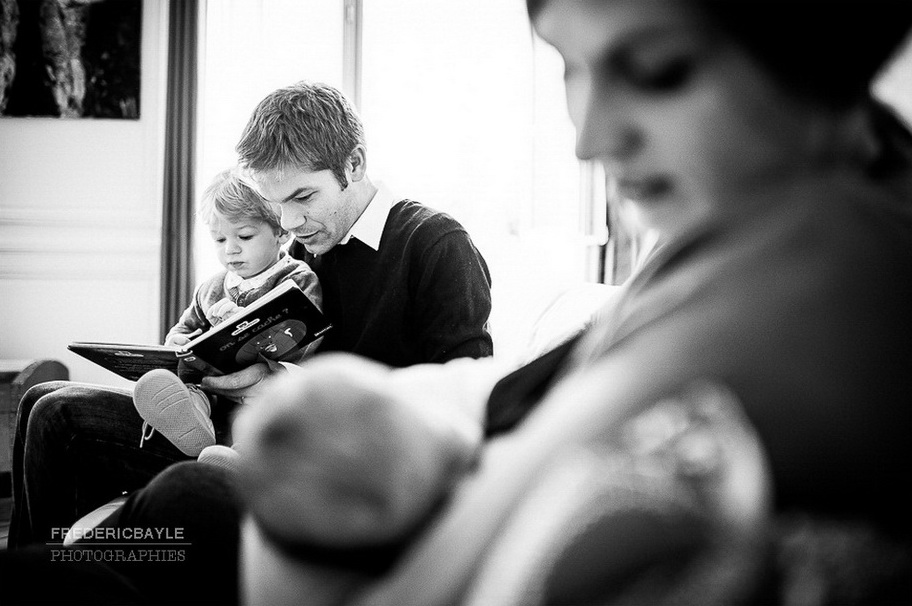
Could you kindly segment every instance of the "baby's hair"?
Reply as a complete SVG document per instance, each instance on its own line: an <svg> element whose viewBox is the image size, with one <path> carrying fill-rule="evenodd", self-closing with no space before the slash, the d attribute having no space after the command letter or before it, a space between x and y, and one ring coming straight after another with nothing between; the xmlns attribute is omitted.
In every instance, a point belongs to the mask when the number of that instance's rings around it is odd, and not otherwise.
<svg viewBox="0 0 912 606"><path fill-rule="evenodd" d="M280 216L269 203L253 189L236 167L220 172L204 192L197 215L204 224L211 225L218 216L232 222L241 219L254 219L266 222L277 235L285 233L280 223Z"/></svg>

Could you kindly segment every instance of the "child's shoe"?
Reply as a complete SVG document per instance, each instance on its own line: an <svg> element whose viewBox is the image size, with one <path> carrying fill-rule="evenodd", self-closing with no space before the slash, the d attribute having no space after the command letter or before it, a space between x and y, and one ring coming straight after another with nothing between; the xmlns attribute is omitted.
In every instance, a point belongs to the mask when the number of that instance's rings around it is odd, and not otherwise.
<svg viewBox="0 0 912 606"><path fill-rule="evenodd" d="M174 374L167 370L157 369L147 373L138 380L134 388L133 399L135 407L144 421L140 446L157 430L186 455L197 457L205 447L215 444L215 432L210 416L210 401L204 392L196 385L187 385ZM147 434L149 426L153 431Z"/></svg>
<svg viewBox="0 0 912 606"><path fill-rule="evenodd" d="M237 471L238 467L239 452L231 447L216 444L203 449L198 458L198 462L223 468L233 473Z"/></svg>

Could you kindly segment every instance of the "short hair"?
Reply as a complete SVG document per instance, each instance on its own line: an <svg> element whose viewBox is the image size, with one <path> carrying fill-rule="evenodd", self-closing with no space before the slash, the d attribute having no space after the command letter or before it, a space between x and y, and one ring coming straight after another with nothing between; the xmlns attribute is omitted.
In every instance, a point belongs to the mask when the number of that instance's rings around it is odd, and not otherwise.
<svg viewBox="0 0 912 606"><path fill-rule="evenodd" d="M339 90L324 84L303 81L270 93L256 107L244 130L236 148L241 166L253 174L298 167L314 171L331 170L343 189L348 185L345 169L351 154L359 144L364 144L364 134L362 122L352 106Z"/></svg>
<svg viewBox="0 0 912 606"><path fill-rule="evenodd" d="M692 5L706 10L706 14L725 30L780 82L790 91L833 107L847 107L868 96L872 81L900 45L912 26L912 1L902 0L691 0ZM540 13L550 0L527 0L528 15L533 19Z"/></svg>
<svg viewBox="0 0 912 606"><path fill-rule="evenodd" d="M241 219L254 219L267 223L277 235L285 233L280 222L280 216L276 210L246 182L237 167L219 172L203 194L197 215L204 224L211 225L218 216L231 221L237 221Z"/></svg>

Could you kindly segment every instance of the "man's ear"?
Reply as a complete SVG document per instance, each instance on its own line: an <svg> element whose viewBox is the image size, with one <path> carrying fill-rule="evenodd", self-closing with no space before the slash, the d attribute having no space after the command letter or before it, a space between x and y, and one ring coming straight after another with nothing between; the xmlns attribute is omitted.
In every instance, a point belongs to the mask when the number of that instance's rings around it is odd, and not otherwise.
<svg viewBox="0 0 912 606"><path fill-rule="evenodd" d="M353 182L361 180L366 174L366 152L364 146L359 143L350 154L348 164L349 162L350 180Z"/></svg>

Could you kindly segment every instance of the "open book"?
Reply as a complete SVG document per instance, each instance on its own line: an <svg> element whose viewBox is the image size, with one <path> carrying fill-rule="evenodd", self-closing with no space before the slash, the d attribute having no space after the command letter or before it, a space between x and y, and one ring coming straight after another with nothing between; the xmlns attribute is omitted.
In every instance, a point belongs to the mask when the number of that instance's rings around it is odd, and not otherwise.
<svg viewBox="0 0 912 606"><path fill-rule="evenodd" d="M216 375L235 372L264 359L275 361L292 361L298 359L306 347L331 329L331 324L313 303L293 281L287 280L244 309L242 313L220 323L181 347L111 343L75 342L68 346L69 350L129 380L136 380L151 369L162 368L177 373L179 364L203 374Z"/></svg>

